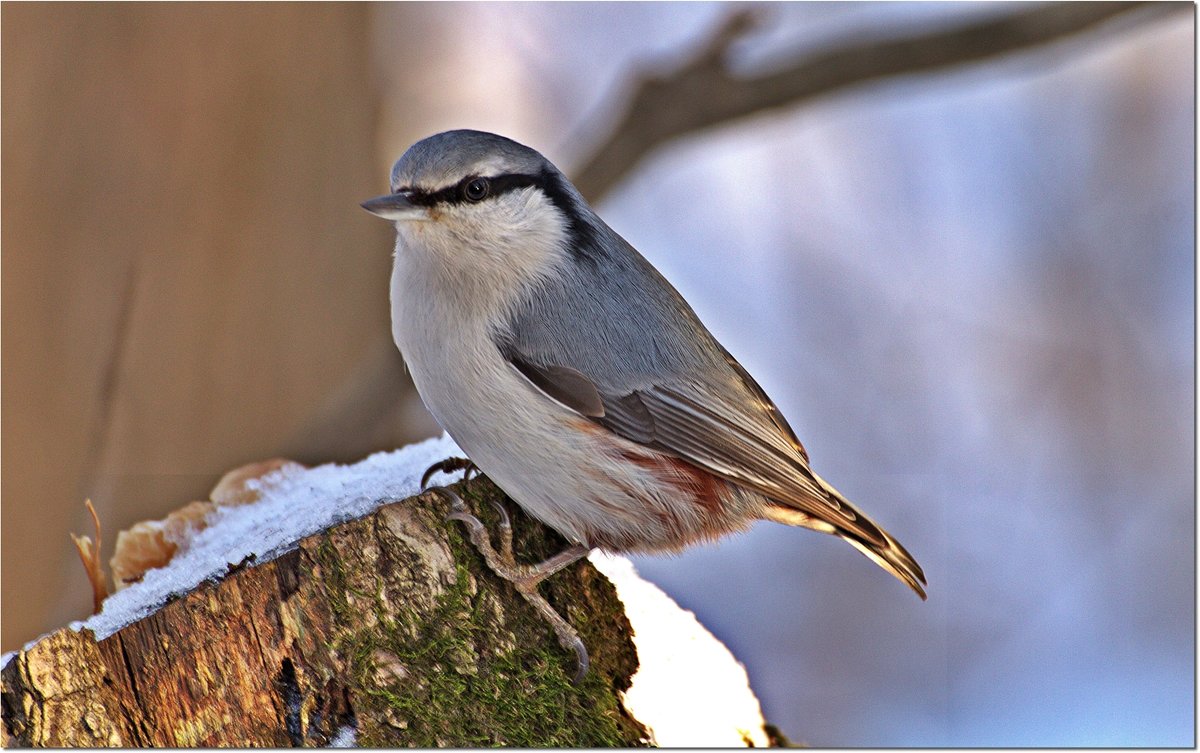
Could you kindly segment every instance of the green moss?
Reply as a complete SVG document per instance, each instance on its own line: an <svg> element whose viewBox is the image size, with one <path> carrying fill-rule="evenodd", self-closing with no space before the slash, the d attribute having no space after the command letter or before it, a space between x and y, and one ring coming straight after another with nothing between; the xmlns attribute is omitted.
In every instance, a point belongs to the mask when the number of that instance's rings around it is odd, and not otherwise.
<svg viewBox="0 0 1200 753"><path fill-rule="evenodd" d="M622 708L616 691L625 690L637 664L629 627L611 584L586 563L569 568L542 584L543 595L578 629L592 657L591 671L578 687L571 683L576 657L560 647L551 630L509 584L492 575L456 524L445 524L457 575L429 609L384 598L387 586L377 573L371 583L355 582L355 573L376 573L376 568L356 568L354 560L364 554L339 547L334 533L321 542L316 552L339 633L331 646L348 666L359 724L360 746L415 746L626 747L638 744L645 732ZM510 501L507 508L514 524L514 548L520 560L533 562L559 551L567 542L521 513ZM498 519L488 500L504 498L495 486L483 479L455 487L492 531ZM380 556L402 561L402 555L388 550L399 545L377 526ZM425 497L404 502L430 506L430 520L440 521L446 513L437 502ZM364 606L374 618L365 620Z"/></svg>

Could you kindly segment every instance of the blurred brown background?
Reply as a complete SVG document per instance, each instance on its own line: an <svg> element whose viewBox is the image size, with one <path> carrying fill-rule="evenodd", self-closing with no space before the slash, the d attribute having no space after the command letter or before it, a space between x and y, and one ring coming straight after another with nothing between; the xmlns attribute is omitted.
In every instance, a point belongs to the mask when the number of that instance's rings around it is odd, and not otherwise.
<svg viewBox="0 0 1200 753"><path fill-rule="evenodd" d="M118 530L206 494L218 475L240 464L280 453L310 462L355 459L369 448L396 446L431 430L427 419L405 420L400 357L388 340L387 280L391 230L359 210L356 203L385 189L385 160L376 153L378 90L369 60L368 5L264 5L6 4L3 9L3 404L3 649L14 649L49 628L86 615L88 598L66 532L90 532L81 502L92 497L105 530L105 559ZM344 444L330 440L330 417L364 359L388 359L396 382L379 386L381 411L337 419L355 423Z"/></svg>

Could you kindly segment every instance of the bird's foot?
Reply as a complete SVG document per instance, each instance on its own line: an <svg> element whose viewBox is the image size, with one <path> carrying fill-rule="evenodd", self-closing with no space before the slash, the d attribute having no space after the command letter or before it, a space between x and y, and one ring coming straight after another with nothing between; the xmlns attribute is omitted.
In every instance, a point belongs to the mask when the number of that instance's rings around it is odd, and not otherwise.
<svg viewBox="0 0 1200 753"><path fill-rule="evenodd" d="M464 524L470 540L492 571L499 577L510 582L523 597L550 625L563 648L575 652L579 664L572 683L578 684L588 672L589 660L586 648L575 629L538 593L537 586L544 580L587 555L589 549L582 545L574 545L540 563L533 565L519 565L513 556L511 522L503 503L491 500L500 517L499 535L500 539L500 551L494 548L484 524L472 514L460 496L442 487L436 491L443 493L451 502L451 511L446 520L458 520Z"/></svg>
<svg viewBox="0 0 1200 753"><path fill-rule="evenodd" d="M481 475L478 467L468 458L458 457L449 457L431 465L422 475L420 485L422 491L426 490L431 477L438 472L449 474L459 471L464 471L463 482L470 481L473 473L476 477Z"/></svg>

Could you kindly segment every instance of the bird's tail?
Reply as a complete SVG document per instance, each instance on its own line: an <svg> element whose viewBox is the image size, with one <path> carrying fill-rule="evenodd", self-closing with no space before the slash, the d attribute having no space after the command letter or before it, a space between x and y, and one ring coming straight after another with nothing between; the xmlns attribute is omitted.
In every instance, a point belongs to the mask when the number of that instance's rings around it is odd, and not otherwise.
<svg viewBox="0 0 1200 753"><path fill-rule="evenodd" d="M843 513L850 513L852 519L848 520L841 515L832 514L818 518L808 512L782 503L774 502L764 512L764 518L789 525L804 527L838 536L853 546L878 565L914 590L924 601L927 597L924 588L926 580L923 570L909 552L885 530L867 517L834 488L814 473L808 471Z"/></svg>

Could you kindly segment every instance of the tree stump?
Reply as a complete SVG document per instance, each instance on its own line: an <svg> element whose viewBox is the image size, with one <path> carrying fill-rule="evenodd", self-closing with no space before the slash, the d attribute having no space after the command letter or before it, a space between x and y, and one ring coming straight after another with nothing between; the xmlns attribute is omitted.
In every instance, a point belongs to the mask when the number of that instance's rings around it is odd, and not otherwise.
<svg viewBox="0 0 1200 753"><path fill-rule="evenodd" d="M627 747L649 743L649 732L626 712L620 700L638 666L628 621L611 583L586 560L549 579L541 588L548 599L579 631L591 654L591 671L578 687L571 684L576 660L516 592L490 572L456 525L444 523L448 503L432 492L382 506L370 514L307 537L271 561L231 563L226 573L170 598L159 610L97 641L91 630L64 628L19 651L2 669L3 746L143 746L188 747L326 745L347 742L346 729L353 729L356 744L373 747L412 746ZM529 562L565 547L563 539L509 504L517 551ZM484 478L454 487L490 527L497 521L488 499L503 499L502 493Z"/></svg>

